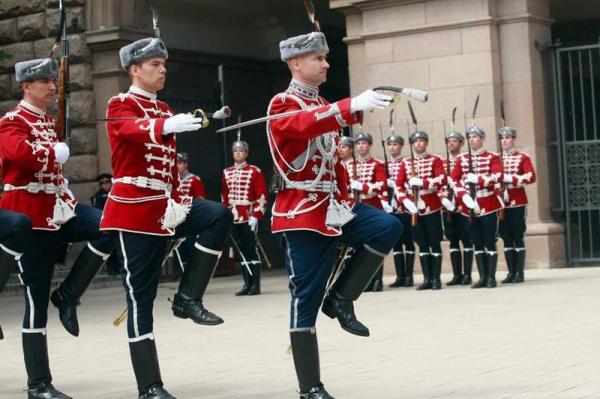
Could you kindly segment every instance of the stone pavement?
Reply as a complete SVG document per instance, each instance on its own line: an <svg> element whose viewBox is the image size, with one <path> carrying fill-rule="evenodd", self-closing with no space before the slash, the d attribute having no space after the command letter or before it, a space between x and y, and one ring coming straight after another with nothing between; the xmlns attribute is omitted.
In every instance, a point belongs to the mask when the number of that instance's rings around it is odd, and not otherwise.
<svg viewBox="0 0 600 399"><path fill-rule="evenodd" d="M367 339L348 335L327 317L320 317L318 327L322 359L322 377L331 393L338 399L463 398L526 399L549 398L600 398L600 268L527 270L528 283L522 285L476 290L460 287L446 288L437 292L417 292L413 289L386 289L383 293L365 293L357 307L357 315L370 327L372 336ZM240 277L217 278L213 281L206 299L207 307L225 318L226 324L215 327L204 327L172 317L167 299L175 292L175 284L161 284L155 314L157 343L165 386L179 398L234 399L278 399L297 398L292 359L287 353L288 296L285 277L275 271L265 277L262 296L238 298L231 295L241 284ZM88 291L79 310L82 335L77 339L67 335L60 325L54 307L50 311L49 344L55 386L77 398L136 398L136 390L129 360L125 327L115 328L111 322L122 310L124 293L119 287ZM2 297L0 301L0 319L7 338L0 342L0 398L24 398L25 374L20 347L19 321L22 305L19 297Z"/></svg>

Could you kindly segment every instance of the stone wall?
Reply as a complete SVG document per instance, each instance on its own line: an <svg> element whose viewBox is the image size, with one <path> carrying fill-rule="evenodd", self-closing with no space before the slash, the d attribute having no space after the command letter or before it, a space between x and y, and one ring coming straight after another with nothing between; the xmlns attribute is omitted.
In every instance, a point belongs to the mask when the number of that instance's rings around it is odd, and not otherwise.
<svg viewBox="0 0 600 399"><path fill-rule="evenodd" d="M88 202L96 187L95 178L98 173L97 140L94 122L93 87L91 70L91 53L86 44L84 35L86 21L85 14L86 0L67 0L67 23L71 64L70 73L72 94L70 104L71 137L70 141L71 157L65 165L65 173L70 182L70 187L81 202ZM15 80L14 63L31 59L48 57L59 28L58 0L1 0L0 5L0 51L8 54L9 58L0 60L0 116L17 104L22 95L21 89Z"/></svg>

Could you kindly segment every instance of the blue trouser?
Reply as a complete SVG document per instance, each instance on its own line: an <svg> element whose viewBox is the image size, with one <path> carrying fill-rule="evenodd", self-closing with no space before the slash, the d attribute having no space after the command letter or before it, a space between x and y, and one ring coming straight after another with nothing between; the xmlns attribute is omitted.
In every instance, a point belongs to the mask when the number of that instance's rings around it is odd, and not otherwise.
<svg viewBox="0 0 600 399"><path fill-rule="evenodd" d="M174 236L156 236L147 234L118 231L113 232L116 252L121 271L123 285L127 293L126 298L128 310L128 335L132 342L152 333L153 329L153 304L156 297L161 268L169 240L174 238L197 237L194 246L198 250L219 255L222 250L231 227L233 217L230 211L221 204L207 200L195 199L185 221L176 228Z"/></svg>
<svg viewBox="0 0 600 399"><path fill-rule="evenodd" d="M497 250L496 246L498 229L498 212L493 212L483 216L476 217L471 220L470 233L475 249L476 253L486 251L489 253L495 253Z"/></svg>
<svg viewBox="0 0 600 399"><path fill-rule="evenodd" d="M25 311L23 323L24 332L34 332L45 329L47 322L47 309L49 301L51 282L55 264L60 254L61 247L66 243L89 241L89 245L98 253L108 256L112 250L113 244L109 235L98 230L102 211L84 204L77 204L75 211L76 216L63 225L56 231L34 230L19 262L20 278L24 287L25 305Z"/></svg>
<svg viewBox="0 0 600 399"><path fill-rule="evenodd" d="M412 228L404 228L398 240L394 246L394 255L404 253L405 251L409 253L414 253L415 249L412 232ZM408 213L404 213L398 214L396 213L392 215L399 220L403 226L407 226L410 227L411 223L411 215Z"/></svg>
<svg viewBox="0 0 600 399"><path fill-rule="evenodd" d="M413 232L413 236L419 247L420 255L429 253L434 254L441 254L441 241L443 238L441 211L437 211L426 215L419 215L417 225L412 227Z"/></svg>
<svg viewBox="0 0 600 399"><path fill-rule="evenodd" d="M353 211L357 216L343 227L341 236L335 237L328 237L312 231L290 231L279 234L280 242L284 252L286 270L289 277L289 285L291 296L291 310L290 329L296 329L310 328L315 326L319 308L324 297L327 282L331 274L337 247L339 242L354 248L365 246L385 256L392 248L402 233L402 225L397 218L371 206L359 203L354 206Z"/></svg>
<svg viewBox="0 0 600 399"><path fill-rule="evenodd" d="M236 252L240 252L244 255L239 254L238 261L244 263L244 257L247 264L243 266L244 268L261 263L254 234L247 223L239 223L232 226L231 235L239 248L236 248Z"/></svg>
<svg viewBox="0 0 600 399"><path fill-rule="evenodd" d="M16 263L16 259L19 259L23 252L31 235L31 229L32 225L29 217L23 214L2 209L0 209L0 259L6 259L0 263L0 291L1 293L15 267Z"/></svg>
<svg viewBox="0 0 600 399"><path fill-rule="evenodd" d="M508 248L521 250L525 248L524 238L526 230L526 206L522 206L518 207L508 208L504 209L505 215L504 220L500 221L499 228L499 236L503 239L505 250Z"/></svg>

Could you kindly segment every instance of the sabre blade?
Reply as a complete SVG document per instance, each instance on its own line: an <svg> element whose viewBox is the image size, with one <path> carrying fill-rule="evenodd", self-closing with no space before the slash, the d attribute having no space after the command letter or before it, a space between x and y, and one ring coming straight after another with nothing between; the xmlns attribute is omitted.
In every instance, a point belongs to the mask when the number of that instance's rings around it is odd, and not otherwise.
<svg viewBox="0 0 600 399"><path fill-rule="evenodd" d="M451 119L452 124L451 127L453 131L455 130L455 126L456 118L457 107L454 107L452 113L452 121Z"/></svg>
<svg viewBox="0 0 600 399"><path fill-rule="evenodd" d="M503 126L504 127L506 127L506 120L504 104L504 100L502 99L501 98L500 104L500 108L501 118Z"/></svg>
<svg viewBox="0 0 600 399"><path fill-rule="evenodd" d="M293 116L302 112L310 111L315 109L318 107L309 107L309 108L297 110L289 111L281 114L269 115L239 123L222 128L215 132L220 133L238 129L244 127L253 125L273 120L285 118Z"/></svg>
<svg viewBox="0 0 600 399"><path fill-rule="evenodd" d="M480 94L478 94L476 98L473 110L472 117L472 122L474 125L474 122L476 115L480 98Z"/></svg>
<svg viewBox="0 0 600 399"><path fill-rule="evenodd" d="M391 134L395 133L394 132L394 114L395 110L396 109L392 108L389 115L389 129Z"/></svg>

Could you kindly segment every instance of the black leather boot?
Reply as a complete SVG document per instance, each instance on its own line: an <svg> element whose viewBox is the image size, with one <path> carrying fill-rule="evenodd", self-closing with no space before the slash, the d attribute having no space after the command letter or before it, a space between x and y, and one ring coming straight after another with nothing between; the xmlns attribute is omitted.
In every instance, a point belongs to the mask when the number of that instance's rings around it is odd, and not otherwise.
<svg viewBox="0 0 600 399"><path fill-rule="evenodd" d="M309 391L305 392L300 392L300 399L336 399L330 395L325 389L323 385L321 384L310 389Z"/></svg>
<svg viewBox="0 0 600 399"><path fill-rule="evenodd" d="M318 343L316 332L314 328L291 331L290 335L294 364L299 384L300 392L308 393L313 387L322 386L320 379L320 367Z"/></svg>
<svg viewBox="0 0 600 399"><path fill-rule="evenodd" d="M394 263L396 274L396 278L393 283L388 286L391 288L395 288L404 286L405 274L405 255L402 251L398 253L394 254Z"/></svg>
<svg viewBox="0 0 600 399"><path fill-rule="evenodd" d="M512 283L514 282L515 274L515 252L514 248L509 248L511 249L504 249L504 251L505 259L508 271L506 278L501 281L502 284Z"/></svg>
<svg viewBox="0 0 600 399"><path fill-rule="evenodd" d="M485 251L480 253L476 253L475 258L476 263L479 275L479 280L474 284L470 287L476 289L485 287L487 278L486 273L486 255Z"/></svg>
<svg viewBox="0 0 600 399"><path fill-rule="evenodd" d="M55 389L51 383L52 379L49 367L47 340L46 335L41 333L23 333L22 338L23 352L28 378L28 391L27 389L28 399L72 399L71 397Z"/></svg>
<svg viewBox="0 0 600 399"><path fill-rule="evenodd" d="M236 295L234 296L242 296L247 295L249 290L250 290L251 281L251 277L248 271L247 266L243 265L242 265L241 269L241 273L243 278L244 283L242 289L234 294ZM248 267L250 267L249 264Z"/></svg>
<svg viewBox="0 0 600 399"><path fill-rule="evenodd" d="M472 282L472 277L471 277L473 262L473 251L471 250L464 250L463 253L463 262L464 274L461 283L461 285L470 285Z"/></svg>
<svg viewBox="0 0 600 399"><path fill-rule="evenodd" d="M414 276L413 278L414 271L415 255L414 251L410 251L412 252L405 252L405 255L406 275L404 283L404 287L413 287L414 285Z"/></svg>
<svg viewBox="0 0 600 399"><path fill-rule="evenodd" d="M428 252L427 254L421 254L419 256L423 273L423 283L417 287L417 290L426 290L431 289L432 285L431 284L431 256Z"/></svg>
<svg viewBox="0 0 600 399"><path fill-rule="evenodd" d="M462 269L462 264L461 253L458 248L453 248L450 252L450 257L453 274L453 278L445 285L452 286L461 284L463 277L461 273Z"/></svg>
<svg viewBox="0 0 600 399"><path fill-rule="evenodd" d="M52 303L59 311L59 318L66 331L75 336L79 336L79 328L77 316L77 307L80 303L80 298L84 293L88 287L98 271L104 263L104 258L91 250L87 244L77 258L73 266L65 279L56 290L54 290L50 298Z"/></svg>
<svg viewBox="0 0 600 399"><path fill-rule="evenodd" d="M375 292L381 292L383 289L383 283L382 278L383 280L383 263L372 280L372 291Z"/></svg>
<svg viewBox="0 0 600 399"><path fill-rule="evenodd" d="M442 289L441 275L442 261L442 256L440 253L439 256L435 256L431 255L430 261L431 267L431 290L438 290Z"/></svg>
<svg viewBox="0 0 600 399"><path fill-rule="evenodd" d="M526 255L526 251L527 250L523 249L515 252L515 275L513 283L524 283L524 272Z"/></svg>
<svg viewBox="0 0 600 399"><path fill-rule="evenodd" d="M210 254L195 248L194 249L180 282L178 291L175 295L172 304L172 309L175 316L184 319L190 318L196 323L206 325L217 325L223 323L223 319L207 310L203 304L203 296L213 275L218 263L219 256L214 254Z"/></svg>
<svg viewBox="0 0 600 399"><path fill-rule="evenodd" d="M138 388L139 394L139 399L176 399L163 388L163 383L161 379L160 371L156 347L154 339L143 339L143 340L129 343L130 354Z"/></svg>
<svg viewBox="0 0 600 399"><path fill-rule="evenodd" d="M333 285L330 291L323 301L322 311L330 318L337 318L341 327L349 333L361 336L370 336L368 328L358 321L354 313L353 301L357 299L363 291L366 285L372 278L380 267L384 257L382 254L375 252L364 246L357 250Z"/></svg>
<svg viewBox="0 0 600 399"><path fill-rule="evenodd" d="M259 263L257 264L253 264L251 265L251 269L253 274L250 278L251 283L250 288L247 295L260 295L261 293L261 287L260 283L261 277L261 264Z"/></svg>
<svg viewBox="0 0 600 399"><path fill-rule="evenodd" d="M497 252L491 254L489 253L487 254L486 263L487 271L486 269L487 274L486 285L487 288L496 288L497 284L495 276L497 267L498 256Z"/></svg>

